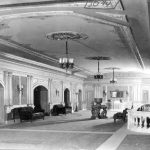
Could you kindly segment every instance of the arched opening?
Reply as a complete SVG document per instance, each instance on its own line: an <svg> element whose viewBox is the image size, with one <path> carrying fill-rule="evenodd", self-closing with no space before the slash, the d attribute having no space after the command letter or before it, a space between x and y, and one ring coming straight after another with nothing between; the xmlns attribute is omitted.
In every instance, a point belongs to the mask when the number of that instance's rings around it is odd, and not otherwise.
<svg viewBox="0 0 150 150"><path fill-rule="evenodd" d="M0 82L0 122L4 122L4 115L5 117L4 110L4 88L2 84Z"/></svg>
<svg viewBox="0 0 150 150"><path fill-rule="evenodd" d="M80 89L78 92L78 110L82 110L82 91Z"/></svg>
<svg viewBox="0 0 150 150"><path fill-rule="evenodd" d="M49 112L48 99L48 90L43 86L37 86L34 90L34 106L38 109L44 109L46 114L47 113Z"/></svg>
<svg viewBox="0 0 150 150"><path fill-rule="evenodd" d="M66 107L69 106L71 106L70 99L70 92L68 88L66 88L64 92L64 102Z"/></svg>

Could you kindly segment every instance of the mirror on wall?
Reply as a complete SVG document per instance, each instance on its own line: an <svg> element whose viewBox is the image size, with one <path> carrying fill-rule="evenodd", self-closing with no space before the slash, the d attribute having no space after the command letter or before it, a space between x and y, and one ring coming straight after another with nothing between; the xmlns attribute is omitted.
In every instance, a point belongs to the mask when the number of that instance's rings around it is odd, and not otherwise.
<svg viewBox="0 0 150 150"><path fill-rule="evenodd" d="M124 91L110 91L110 94L111 98L124 98L126 96Z"/></svg>

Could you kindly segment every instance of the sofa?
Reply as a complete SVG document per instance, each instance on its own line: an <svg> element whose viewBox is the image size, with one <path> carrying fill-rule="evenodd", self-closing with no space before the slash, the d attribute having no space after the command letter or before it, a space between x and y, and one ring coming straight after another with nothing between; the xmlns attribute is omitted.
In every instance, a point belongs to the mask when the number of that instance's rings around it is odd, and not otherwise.
<svg viewBox="0 0 150 150"><path fill-rule="evenodd" d="M32 123L33 119L43 119L44 121L44 115L45 117L44 112L45 114L44 110L40 109L36 107L33 109L32 107L28 106L24 107L21 107L15 108L12 110L13 114L13 119L15 123L15 119L20 119L20 123L21 122L24 120L30 120Z"/></svg>
<svg viewBox="0 0 150 150"><path fill-rule="evenodd" d="M14 123L16 119L20 119L20 111L22 108L23 107L19 107L12 109L11 113L12 111L12 117L14 121Z"/></svg>
<svg viewBox="0 0 150 150"><path fill-rule="evenodd" d="M43 119L44 121L44 115L45 117L43 109L42 111L39 110L38 112L37 110L32 108L33 107L22 107L22 109L20 111L20 122L22 122L24 120L30 120L32 123L33 119Z"/></svg>
<svg viewBox="0 0 150 150"><path fill-rule="evenodd" d="M58 116L56 115L62 114L66 114L65 109L65 108L62 104L58 104L53 106L52 115L56 116L55 115Z"/></svg>
<svg viewBox="0 0 150 150"><path fill-rule="evenodd" d="M64 106L61 104L56 104L55 106L54 104L52 111L52 115L56 115L63 114L71 113L72 111L72 107L70 106Z"/></svg>

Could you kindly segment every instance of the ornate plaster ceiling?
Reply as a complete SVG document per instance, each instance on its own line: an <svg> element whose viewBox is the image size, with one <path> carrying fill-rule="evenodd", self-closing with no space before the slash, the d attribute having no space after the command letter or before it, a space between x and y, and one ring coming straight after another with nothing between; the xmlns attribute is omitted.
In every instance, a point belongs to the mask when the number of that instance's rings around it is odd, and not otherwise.
<svg viewBox="0 0 150 150"><path fill-rule="evenodd" d="M122 5L119 3L116 8L110 9L96 8L98 9L88 8L84 8L85 4L85 0L83 3L66 3L43 5L37 5L21 7L11 7L11 9L6 8L1 11L0 22L0 35L1 51L7 53L33 60L39 62L52 65L58 67L58 58L64 56L65 52L65 41L56 41L48 39L46 36L49 33L61 31L69 31L83 33L89 37L85 40L69 40L69 55L75 58L75 63L76 69L79 69L81 74L94 74L97 70L97 62L92 60L87 60L86 57L98 56L102 56L111 57L111 60L107 61L100 61L100 70L104 73L109 71L103 68L114 67L119 67L121 71L136 71L145 68L145 63L147 68L149 68L149 58L146 51L149 47L149 43L147 45L148 37L145 33L144 40L140 41L140 37L144 34L135 36L137 32L140 34L139 27L140 19L138 19L138 23L136 26L134 17L135 13L131 11L130 1L129 3L123 1ZM124 10L122 6L123 4L130 11ZM141 29L146 33L146 29L142 28ZM126 19L128 15L130 20ZM143 9L140 11L145 12L145 10ZM144 53L141 52L142 47ZM138 3L134 3L138 6L139 7ZM146 56L145 60L142 58ZM145 46L143 42L147 44Z"/></svg>

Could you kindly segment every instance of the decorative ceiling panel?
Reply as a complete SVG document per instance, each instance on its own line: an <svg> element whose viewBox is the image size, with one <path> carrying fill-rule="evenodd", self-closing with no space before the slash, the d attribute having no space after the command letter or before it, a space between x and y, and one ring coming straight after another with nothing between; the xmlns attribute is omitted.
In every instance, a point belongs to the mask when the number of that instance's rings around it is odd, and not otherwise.
<svg viewBox="0 0 150 150"><path fill-rule="evenodd" d="M44 6L40 7L24 8L21 13L10 14L6 15L0 16L0 36L1 42L4 41L8 42L21 47L20 51L26 52L26 59L29 55L29 59L33 59L39 62L44 62L44 58L48 59L49 58L57 62L59 57L65 56L65 41L56 41L47 39L46 35L51 32L68 31L74 32L85 33L89 38L85 40L69 40L69 55L75 58L75 65L90 72L97 72L97 66L95 62L86 60L85 57L100 56L104 56L113 58L108 62L102 62L100 65L101 69L114 66L128 70L136 69L141 67L139 53L132 47L136 47L136 43L133 44L130 40L131 37L130 26L125 17L125 15L111 15L111 13L101 12L97 9L89 9L81 8L80 4L80 10L76 4L73 5L67 4L63 4L63 8L61 8L61 4L56 6L57 5ZM15 55L21 55L21 52L15 51ZM34 8L39 10L41 9L43 11L34 11ZM116 6L121 5L119 0ZM9 50L9 53L13 53L13 51ZM34 57L31 58L31 53ZM58 11L54 10L57 8ZM32 12L27 12L30 10ZM18 12L20 11L18 8Z"/></svg>

